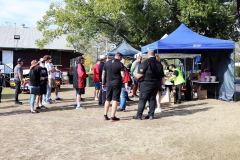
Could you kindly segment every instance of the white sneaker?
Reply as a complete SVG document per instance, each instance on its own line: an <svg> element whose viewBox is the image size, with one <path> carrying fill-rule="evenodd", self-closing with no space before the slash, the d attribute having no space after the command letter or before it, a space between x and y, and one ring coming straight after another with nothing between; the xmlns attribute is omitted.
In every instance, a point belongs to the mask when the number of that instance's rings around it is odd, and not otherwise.
<svg viewBox="0 0 240 160"><path fill-rule="evenodd" d="M157 108L155 111L155 113L161 113L161 111L162 113L161 108Z"/></svg>
<svg viewBox="0 0 240 160"><path fill-rule="evenodd" d="M86 109L86 107L84 107L80 104L79 108L77 105L76 109Z"/></svg>
<svg viewBox="0 0 240 160"><path fill-rule="evenodd" d="M95 98L95 101L98 101L98 98Z"/></svg>

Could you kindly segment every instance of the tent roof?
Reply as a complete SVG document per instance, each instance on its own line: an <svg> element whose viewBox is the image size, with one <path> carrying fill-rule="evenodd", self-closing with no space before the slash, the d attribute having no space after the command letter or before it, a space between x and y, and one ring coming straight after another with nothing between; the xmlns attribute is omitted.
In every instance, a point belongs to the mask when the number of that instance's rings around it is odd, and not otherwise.
<svg viewBox="0 0 240 160"><path fill-rule="evenodd" d="M116 53L119 52L123 54L123 56L133 56L138 53L141 52L137 50L128 44L127 42L123 41L120 45L111 51L110 51L108 55L111 56L115 56Z"/></svg>
<svg viewBox="0 0 240 160"><path fill-rule="evenodd" d="M194 32L187 27L183 24L181 24L175 31L165 38L148 45L141 48L142 52L143 53L147 53L149 49L150 50L155 50L156 53L185 53L197 53L195 52L201 53L201 51L208 49L234 49L234 41L230 41L211 38L206 37L198 34Z"/></svg>

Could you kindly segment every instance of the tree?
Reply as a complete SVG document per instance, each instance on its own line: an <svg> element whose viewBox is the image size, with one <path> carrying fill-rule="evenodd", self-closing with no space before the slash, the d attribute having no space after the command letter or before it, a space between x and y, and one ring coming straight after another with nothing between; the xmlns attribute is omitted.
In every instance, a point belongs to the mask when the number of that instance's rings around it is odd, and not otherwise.
<svg viewBox="0 0 240 160"><path fill-rule="evenodd" d="M119 44L124 40L137 49L143 46L158 40L165 34L170 34L182 23L194 31L200 34L208 37L224 39L230 39L236 41L239 39L239 33L236 28L239 25L238 20L238 15L236 9L236 1L216 0L117 0L119 1L113 0L64 0L65 4L64 6L59 3L52 3L49 9L43 19L37 22L38 29L43 32L44 39L36 41L36 44L41 48L53 39L62 34L67 34L71 33L77 37L83 37L90 40L96 38L99 34L103 34L112 42ZM59 26L54 31L48 28L53 25Z"/></svg>
<svg viewBox="0 0 240 160"><path fill-rule="evenodd" d="M90 73L90 69L92 71L94 64L94 62L91 55L89 53L87 54L86 54L85 58L86 60L84 65L86 70L87 73L89 71Z"/></svg>

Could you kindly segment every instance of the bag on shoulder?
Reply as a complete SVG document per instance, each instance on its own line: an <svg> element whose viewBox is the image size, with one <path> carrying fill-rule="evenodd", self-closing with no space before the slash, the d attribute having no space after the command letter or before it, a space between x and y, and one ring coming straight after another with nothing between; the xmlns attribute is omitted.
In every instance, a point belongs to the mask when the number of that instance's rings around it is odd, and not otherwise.
<svg viewBox="0 0 240 160"><path fill-rule="evenodd" d="M30 92L30 94L39 95L40 95L40 87L31 87Z"/></svg>

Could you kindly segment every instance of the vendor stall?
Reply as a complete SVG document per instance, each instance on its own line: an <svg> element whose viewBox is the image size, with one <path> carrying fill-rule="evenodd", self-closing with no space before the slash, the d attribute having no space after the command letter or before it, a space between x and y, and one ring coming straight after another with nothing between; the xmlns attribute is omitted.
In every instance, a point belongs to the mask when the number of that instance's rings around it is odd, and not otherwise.
<svg viewBox="0 0 240 160"><path fill-rule="evenodd" d="M216 76L219 83L219 88L217 91L220 100L231 101L236 100L236 96L234 96L235 90L235 83L234 50L235 46L234 45L234 41L229 41L210 38L200 35L194 32L188 28L182 23L175 31L165 38L163 39L148 45L141 48L142 53L146 53L150 50L154 50L156 54L157 52L162 57L165 55L169 55L184 54L188 56L190 54L194 54L201 57L201 69L210 68L211 74Z"/></svg>

